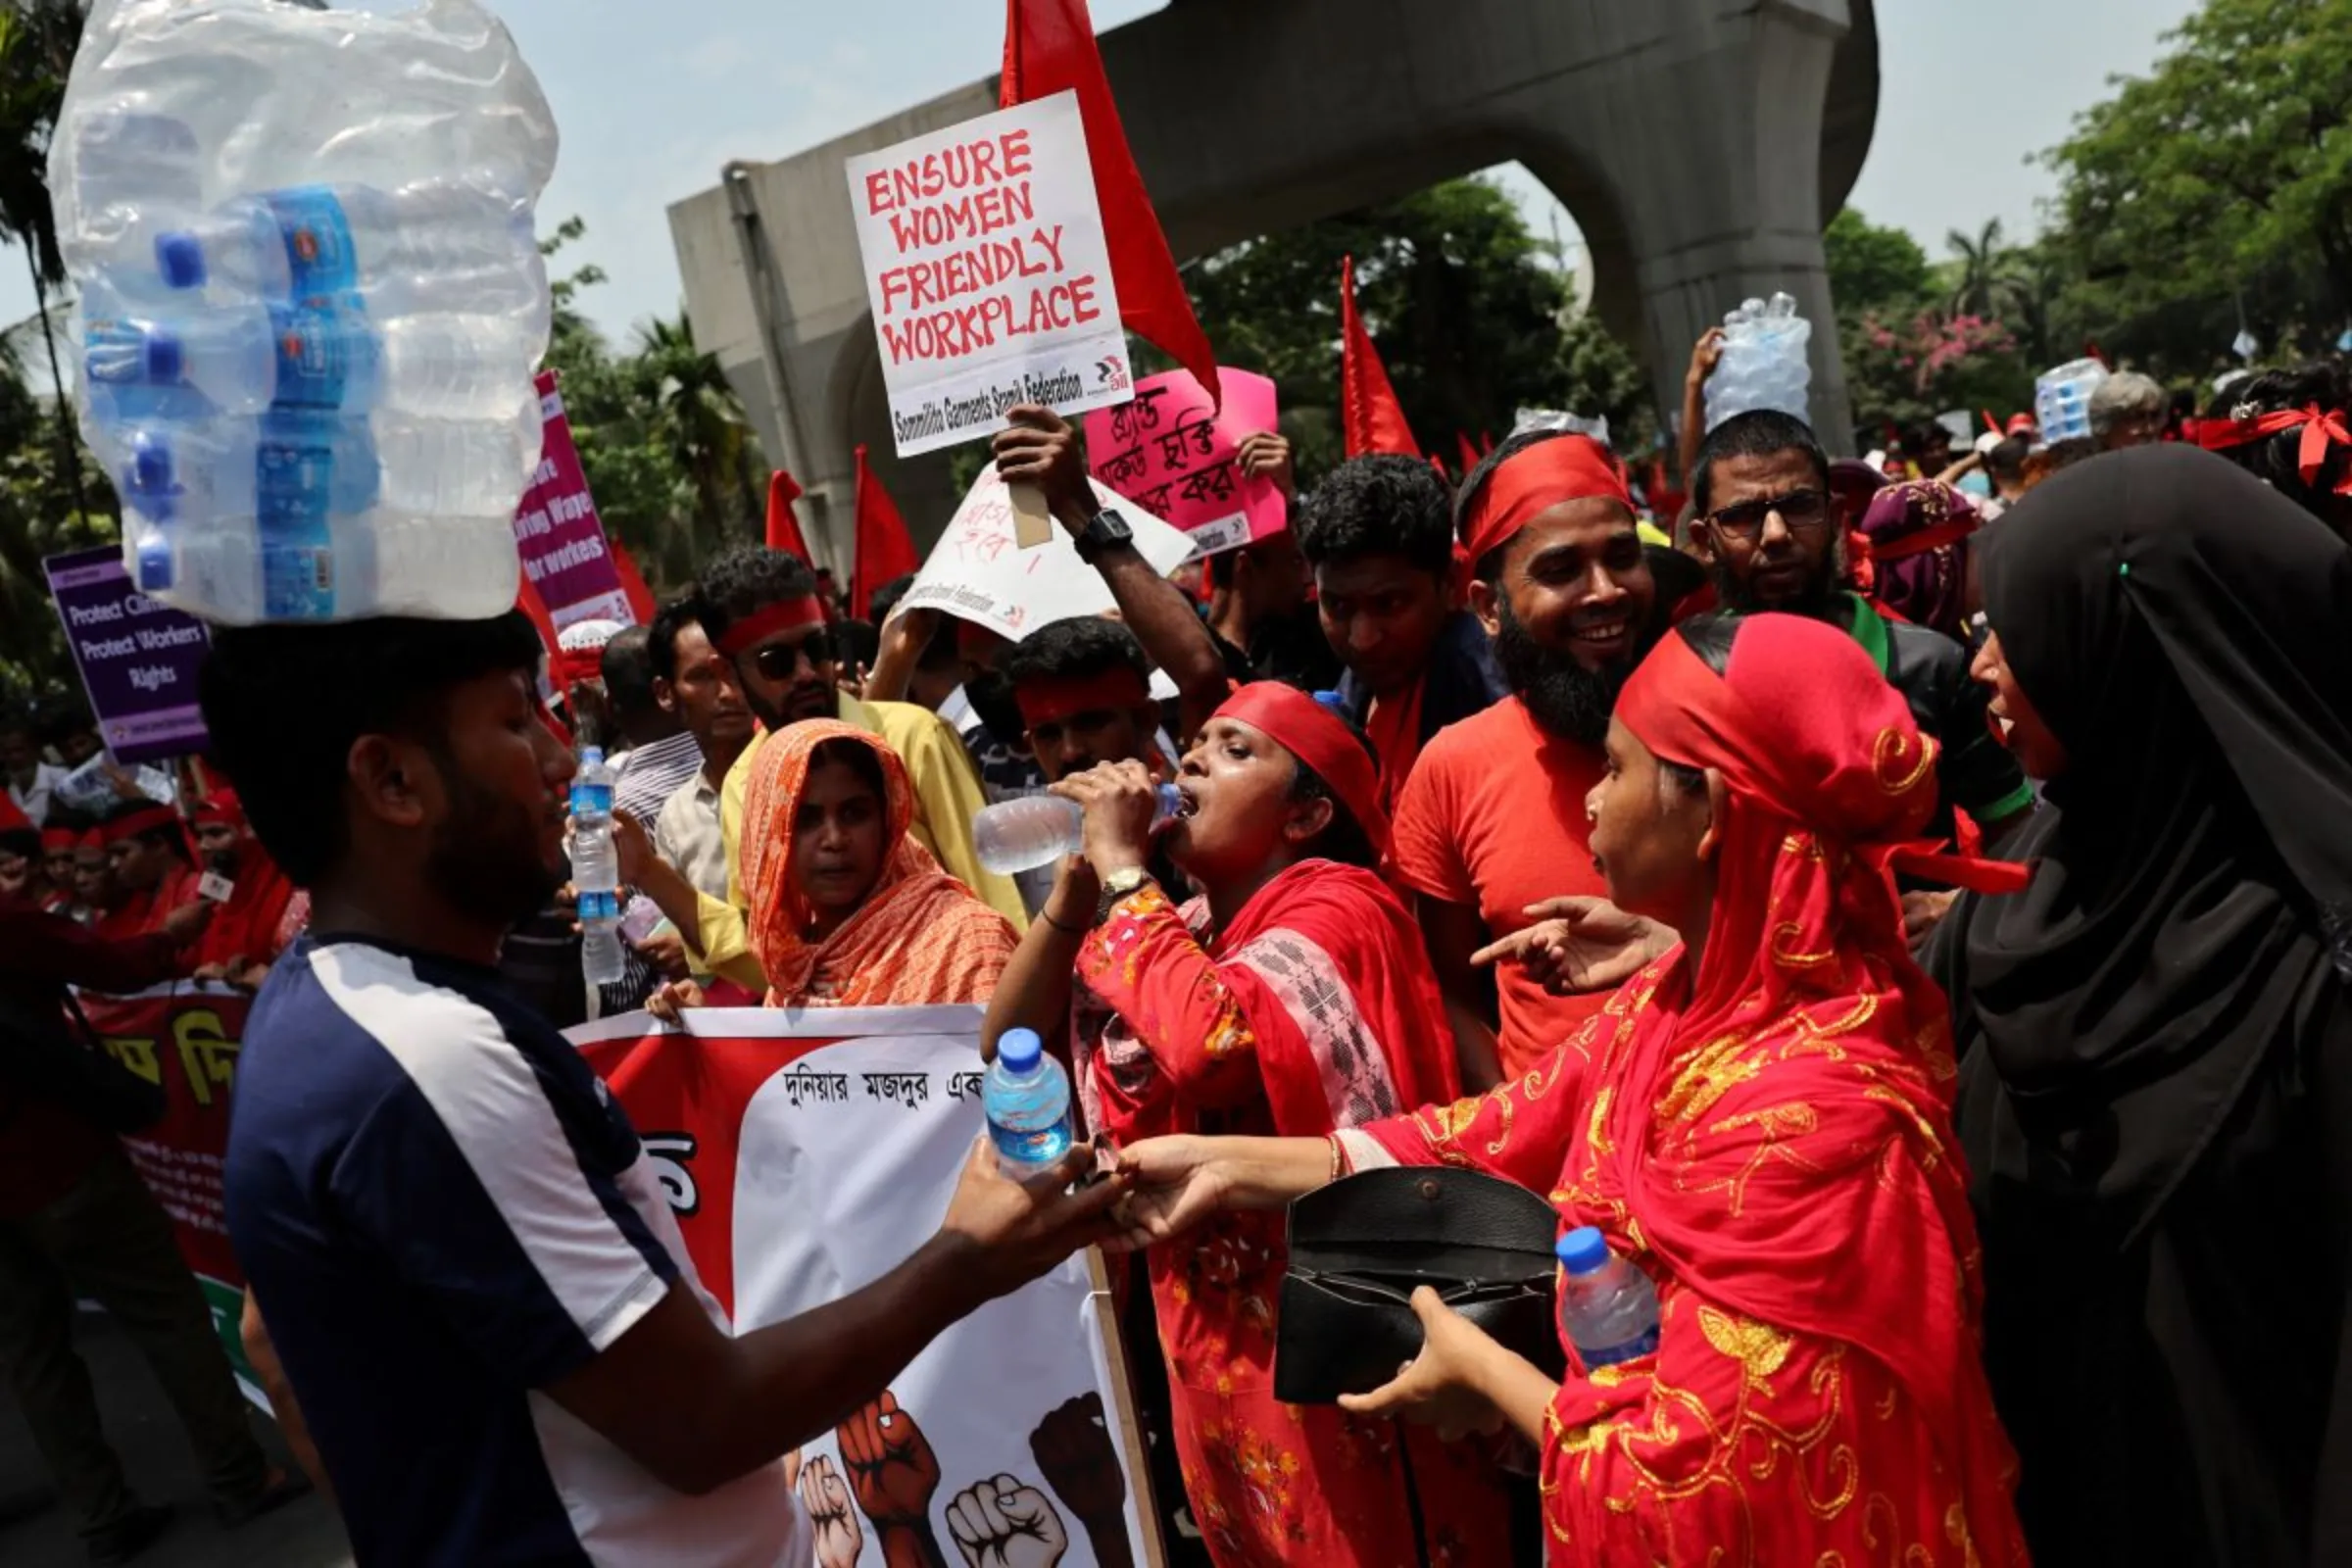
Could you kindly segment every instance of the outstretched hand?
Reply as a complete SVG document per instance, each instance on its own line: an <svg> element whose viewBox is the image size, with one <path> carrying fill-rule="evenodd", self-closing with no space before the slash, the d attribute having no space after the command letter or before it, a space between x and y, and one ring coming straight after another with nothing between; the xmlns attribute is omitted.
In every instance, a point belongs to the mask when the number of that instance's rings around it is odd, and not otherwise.
<svg viewBox="0 0 2352 1568"><path fill-rule="evenodd" d="M1185 1134L1144 1140L1119 1150L1118 1173L1133 1189L1119 1210L1120 1231L1104 1243L1106 1251L1136 1251L1186 1233L1222 1206L1227 1182L1203 1140Z"/></svg>
<svg viewBox="0 0 2352 1568"><path fill-rule="evenodd" d="M1525 908L1535 923L1472 954L1472 964L1515 963L1552 995L1579 995L1614 990L1672 949L1680 939L1670 928L1621 910L1599 897L1569 896L1543 901Z"/></svg>

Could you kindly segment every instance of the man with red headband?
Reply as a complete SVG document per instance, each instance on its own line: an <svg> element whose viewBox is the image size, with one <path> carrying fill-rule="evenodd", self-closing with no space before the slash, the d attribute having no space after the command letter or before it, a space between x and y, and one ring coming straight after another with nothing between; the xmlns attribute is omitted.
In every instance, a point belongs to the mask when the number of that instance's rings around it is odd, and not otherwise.
<svg viewBox="0 0 2352 1568"><path fill-rule="evenodd" d="M650 824L622 815L616 837L622 877L652 898L686 940L692 966L763 994L768 987L748 940L739 847L745 787L764 735L801 720L833 716L882 738L906 763L917 797L912 836L954 875L1020 928L1028 916L1013 881L984 869L977 860L969 824L983 803L979 781L960 739L936 713L911 704L862 701L839 690L829 625L807 564L786 553L749 545L725 552L707 564L699 580L695 618L719 654L733 662L744 698L764 728L739 756L721 784L720 814L729 869L729 896L719 901L702 893L653 852Z"/></svg>
<svg viewBox="0 0 2352 1568"><path fill-rule="evenodd" d="M2248 470L2321 519L2342 537L2352 538L2352 420L2345 412L2352 399L2340 372L2328 364L2316 363L2296 368L2265 371L2230 385L2195 425L2198 444Z"/></svg>
<svg viewBox="0 0 2352 1568"><path fill-rule="evenodd" d="M74 856L81 834L71 826L51 825L40 830L40 895L37 901L44 912L71 915L77 904L74 882Z"/></svg>
<svg viewBox="0 0 2352 1568"><path fill-rule="evenodd" d="M165 915L199 899L199 875L191 860L187 828L175 808L141 800L123 805L106 819L103 829L115 886L122 898L96 922L99 934L112 938L133 937L161 930Z"/></svg>
<svg viewBox="0 0 2352 1568"><path fill-rule="evenodd" d="M1462 544L1472 564L1471 606L1491 637L1511 697L1439 733L1423 751L1396 812L1396 874L1416 896L1421 926L1447 1004L1466 1082L1479 1091L1534 1067L1606 1003L1608 993L1672 939L1611 909L1592 857L1583 801L1606 769L1601 748L1617 691L1656 635L1656 591L1622 468L1607 448L1582 434L1534 430L1510 438L1467 476L1456 503ZM1478 961L1498 958L1491 992Z"/></svg>
<svg viewBox="0 0 2352 1568"><path fill-rule="evenodd" d="M208 872L230 883L192 956L196 978L220 980L258 988L280 950L277 935L295 889L251 832L241 804L233 791L222 787L199 804L192 817L195 833Z"/></svg>

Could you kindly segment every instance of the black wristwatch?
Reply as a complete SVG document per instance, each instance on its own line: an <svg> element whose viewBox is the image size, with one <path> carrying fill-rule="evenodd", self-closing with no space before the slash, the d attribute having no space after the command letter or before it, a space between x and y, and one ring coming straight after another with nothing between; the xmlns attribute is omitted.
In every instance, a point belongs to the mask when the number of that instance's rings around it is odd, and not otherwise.
<svg viewBox="0 0 2352 1568"><path fill-rule="evenodd" d="M1134 533L1127 521L1114 510L1104 509L1096 513L1089 520L1085 528L1075 536L1075 549L1080 559L1090 565L1095 564L1102 553L1117 546L1131 544Z"/></svg>

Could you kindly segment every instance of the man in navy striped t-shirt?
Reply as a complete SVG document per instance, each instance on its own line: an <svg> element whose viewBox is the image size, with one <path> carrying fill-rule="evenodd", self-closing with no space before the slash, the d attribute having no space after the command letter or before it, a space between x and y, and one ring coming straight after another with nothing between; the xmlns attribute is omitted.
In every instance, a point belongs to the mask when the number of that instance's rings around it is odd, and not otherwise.
<svg viewBox="0 0 2352 1568"><path fill-rule="evenodd" d="M569 757L540 719L532 693L539 642L519 613L478 622L403 620L220 630L203 675L203 704L216 751L271 856L314 898L310 935L273 969L251 1014L238 1072L226 1172L228 1228L253 1291L248 1332L284 1420L308 1429L363 1563L808 1564L812 1544L780 1458L871 1399L938 1331L1107 1233L1118 1181L1063 1195L1090 1155L1079 1150L1054 1183L1012 1184L978 1150L938 1235L891 1273L842 1301L734 1339L698 1281L628 1119L562 1035L502 988L492 969L508 926L544 905L560 860Z"/></svg>

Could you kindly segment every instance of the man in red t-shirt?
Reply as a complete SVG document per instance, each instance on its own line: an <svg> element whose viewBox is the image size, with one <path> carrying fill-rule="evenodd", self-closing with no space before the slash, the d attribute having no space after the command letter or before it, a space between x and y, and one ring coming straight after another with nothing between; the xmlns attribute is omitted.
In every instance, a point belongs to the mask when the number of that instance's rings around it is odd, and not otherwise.
<svg viewBox="0 0 2352 1568"><path fill-rule="evenodd" d="M1674 938L1610 908L1589 846L1586 797L1603 775L1603 744L1616 693L1655 635L1655 589L1622 470L1608 450L1582 434L1538 430L1511 438L1470 475L1456 504L1458 531L1473 566L1472 607L1488 630L1511 697L1438 733L1423 751L1399 801L1394 826L1396 873L1417 895L1418 916L1446 1000L1467 1087L1482 1087L1527 1072L1601 1008L1609 991ZM1492 990L1481 965L1495 962Z"/></svg>

